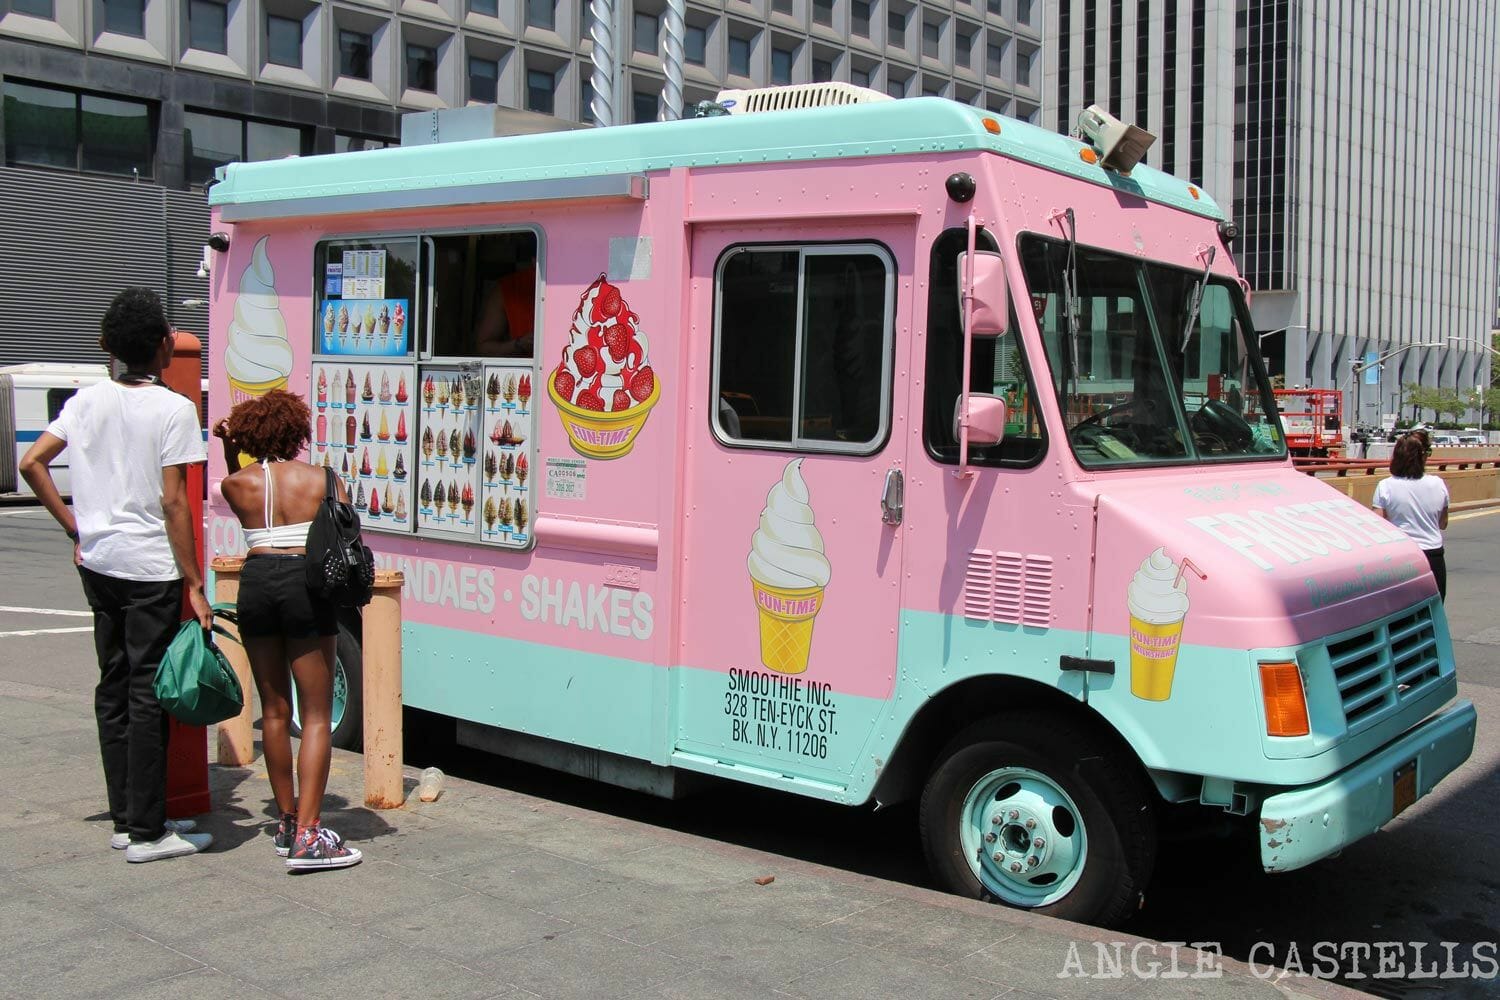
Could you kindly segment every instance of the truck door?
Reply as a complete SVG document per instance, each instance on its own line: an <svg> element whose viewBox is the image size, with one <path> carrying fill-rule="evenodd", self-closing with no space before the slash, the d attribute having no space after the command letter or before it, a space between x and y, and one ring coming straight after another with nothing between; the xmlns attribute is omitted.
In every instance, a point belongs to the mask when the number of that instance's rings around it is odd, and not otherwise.
<svg viewBox="0 0 1500 1000"><path fill-rule="evenodd" d="M683 557L676 684L674 763L773 784L792 782L810 793L838 800L895 681L902 556L900 513L906 419L904 393L893 392L894 372L906 371L914 227L852 224L815 230L766 227L695 229L691 254L691 394L686 435Z"/></svg>

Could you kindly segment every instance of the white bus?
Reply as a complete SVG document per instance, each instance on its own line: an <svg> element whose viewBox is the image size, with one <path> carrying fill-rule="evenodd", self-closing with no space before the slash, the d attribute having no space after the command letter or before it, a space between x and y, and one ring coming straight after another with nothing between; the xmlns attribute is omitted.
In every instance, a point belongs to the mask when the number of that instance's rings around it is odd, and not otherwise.
<svg viewBox="0 0 1500 1000"><path fill-rule="evenodd" d="M109 377L109 367L105 364L34 363L0 368L0 496L11 494L32 495L30 488L18 473L19 460L62 409L67 400L80 389ZM65 449L51 465L53 477L61 493L66 496L71 494L68 466L68 453ZM206 409L207 380L202 383L203 399L200 403L200 421Z"/></svg>
<svg viewBox="0 0 1500 1000"><path fill-rule="evenodd" d="M31 490L18 473L19 459L59 413L66 401L80 389L109 377L108 367L103 364L77 364L35 363L0 368L0 443L0 495L18 493L31 496ZM70 495L68 454L65 449L52 464L53 478L62 494Z"/></svg>

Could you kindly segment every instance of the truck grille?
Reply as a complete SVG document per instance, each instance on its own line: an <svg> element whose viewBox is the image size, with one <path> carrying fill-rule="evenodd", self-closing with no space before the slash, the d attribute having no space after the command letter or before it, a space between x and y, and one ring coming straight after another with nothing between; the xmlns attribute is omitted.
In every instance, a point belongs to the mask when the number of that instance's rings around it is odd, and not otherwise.
<svg viewBox="0 0 1500 1000"><path fill-rule="evenodd" d="M1430 606L1425 605L1402 616L1329 644L1328 649L1347 725L1351 731L1395 706L1422 693L1426 686L1438 678L1440 670L1437 643Z"/></svg>

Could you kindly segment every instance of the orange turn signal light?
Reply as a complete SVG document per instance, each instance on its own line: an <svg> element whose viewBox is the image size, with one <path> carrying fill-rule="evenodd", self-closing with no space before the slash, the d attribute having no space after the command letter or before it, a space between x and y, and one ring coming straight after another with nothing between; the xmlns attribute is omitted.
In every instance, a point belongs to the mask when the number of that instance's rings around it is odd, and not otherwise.
<svg viewBox="0 0 1500 1000"><path fill-rule="evenodd" d="M1300 672L1295 662L1264 662L1259 665L1262 692L1266 713L1267 735L1278 737L1307 736L1310 732L1309 718Z"/></svg>
<svg viewBox="0 0 1500 1000"><path fill-rule="evenodd" d="M982 124L986 131L992 134L997 135L1001 134L1001 125L997 120L990 118L983 118Z"/></svg>
<svg viewBox="0 0 1500 1000"><path fill-rule="evenodd" d="M1200 191L1194 186L1188 185L1188 192L1194 200L1200 200Z"/></svg>
<svg viewBox="0 0 1500 1000"><path fill-rule="evenodd" d="M1092 147L1084 147L1079 152L1080 157L1084 162L1095 165L1098 161L1098 154Z"/></svg>

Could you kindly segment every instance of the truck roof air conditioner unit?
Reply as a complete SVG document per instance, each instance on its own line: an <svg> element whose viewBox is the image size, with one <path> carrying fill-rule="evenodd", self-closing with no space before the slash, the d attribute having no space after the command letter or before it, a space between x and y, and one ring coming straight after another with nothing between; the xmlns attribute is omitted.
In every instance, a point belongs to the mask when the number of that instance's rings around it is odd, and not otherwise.
<svg viewBox="0 0 1500 1000"><path fill-rule="evenodd" d="M762 88L722 90L717 97L717 103L731 114L740 114L853 105L892 100L888 95L870 89L839 82L826 82Z"/></svg>

